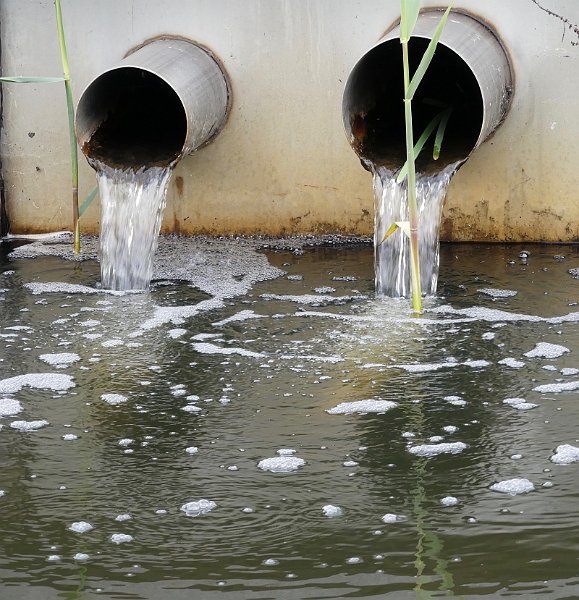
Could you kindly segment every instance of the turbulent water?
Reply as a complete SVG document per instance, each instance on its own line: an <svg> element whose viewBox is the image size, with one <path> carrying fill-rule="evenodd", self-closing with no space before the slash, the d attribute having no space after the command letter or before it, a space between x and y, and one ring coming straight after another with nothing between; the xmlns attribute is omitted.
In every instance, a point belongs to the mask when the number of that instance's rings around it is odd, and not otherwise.
<svg viewBox="0 0 579 600"><path fill-rule="evenodd" d="M136 170L121 170L97 164L97 176L101 205L101 275L103 288L114 290L147 290L152 276L153 260L165 204L167 187L171 172L171 167L152 167Z"/></svg>
<svg viewBox="0 0 579 600"><path fill-rule="evenodd" d="M396 181L397 173L380 166L371 165L373 179L375 219L375 258L376 290L378 294L393 297L409 297L411 293L410 266L410 240L400 229L383 242L384 234L394 222L408 221L407 179L399 185ZM419 250L421 269L421 284L423 293L430 295L436 293L439 267L439 233L442 209L447 189L459 163L453 163L435 175L417 175L417 200L419 217Z"/></svg>

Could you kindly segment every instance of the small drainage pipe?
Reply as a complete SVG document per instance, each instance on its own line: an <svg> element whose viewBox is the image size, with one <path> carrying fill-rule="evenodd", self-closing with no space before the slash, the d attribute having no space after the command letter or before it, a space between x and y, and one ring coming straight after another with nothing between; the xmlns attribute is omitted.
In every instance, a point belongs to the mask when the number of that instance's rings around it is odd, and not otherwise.
<svg viewBox="0 0 579 600"><path fill-rule="evenodd" d="M76 133L80 147L93 166L99 162L112 167L137 169L142 167L173 165L184 155L192 152L211 141L224 126L230 105L231 94L229 82L222 66L208 50L187 40L176 38L157 38L138 47L115 66L97 76L84 91L79 100L76 117Z"/></svg>
<svg viewBox="0 0 579 600"><path fill-rule="evenodd" d="M472 152L494 132L506 116L512 95L513 77L506 51L498 38L488 25L465 13L451 11L432 62L413 99L413 118L416 140L434 116L446 107L452 107L439 160L435 161L425 147L417 161L417 169L425 173L437 172L453 162L465 162ZM351 145L366 167L368 162L395 170L405 163L405 133L403 100L402 55L398 23L372 48L358 61L348 78L343 98L343 121ZM435 9L422 12L419 16L409 47L411 74L415 71L443 12Z"/></svg>

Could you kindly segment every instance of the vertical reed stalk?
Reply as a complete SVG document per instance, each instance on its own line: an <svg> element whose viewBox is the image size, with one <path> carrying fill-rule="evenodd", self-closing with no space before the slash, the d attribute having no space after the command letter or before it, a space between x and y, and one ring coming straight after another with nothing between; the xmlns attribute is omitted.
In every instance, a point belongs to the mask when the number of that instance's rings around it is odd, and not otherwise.
<svg viewBox="0 0 579 600"><path fill-rule="evenodd" d="M73 216L74 244L74 253L80 253L80 234L79 215L78 192L78 156L77 145L74 126L74 108L70 78L70 74L61 11L60 0L55 0L56 17L63 72L68 112L70 145L71 171L72 200Z"/></svg>
<svg viewBox="0 0 579 600"><path fill-rule="evenodd" d="M404 82L404 96L407 162L408 168L407 187L409 218L411 273L412 306L415 313L422 313L422 297L420 275L418 221L418 214L416 194L416 181L414 147L411 97L409 97L410 76L409 72L408 39L402 39Z"/></svg>

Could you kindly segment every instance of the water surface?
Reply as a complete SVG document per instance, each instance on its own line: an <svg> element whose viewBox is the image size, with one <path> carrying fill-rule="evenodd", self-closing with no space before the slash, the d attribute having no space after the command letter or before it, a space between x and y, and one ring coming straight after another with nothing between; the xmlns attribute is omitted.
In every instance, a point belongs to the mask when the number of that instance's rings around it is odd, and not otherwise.
<svg viewBox="0 0 579 600"><path fill-rule="evenodd" d="M579 382L578 282L567 271L579 265L577 247L532 246L528 261L519 260L520 246L442 245L438 298L427 300L425 315L414 319L405 300L374 298L373 250L370 246L269 251L265 257L241 240L204 241L193 247L171 237L161 240L158 256L173 256L175 270L158 269L150 294L96 293L100 275L97 261L73 263L51 255L1 262L0 291L0 544L0 599L100 598L135 599L393 598L579 598L579 464L556 464L551 459L559 445L579 446L579 390L540 392L535 387ZM513 496L490 489L494 484L514 479L529 481L534 490ZM202 500L214 508L189 517L180 507ZM12 428L12 422L48 421L35 431ZM263 470L264 460L278 457L286 473ZM80 522L90 523L92 529L78 533ZM535 406L523 411L517 398Z"/></svg>

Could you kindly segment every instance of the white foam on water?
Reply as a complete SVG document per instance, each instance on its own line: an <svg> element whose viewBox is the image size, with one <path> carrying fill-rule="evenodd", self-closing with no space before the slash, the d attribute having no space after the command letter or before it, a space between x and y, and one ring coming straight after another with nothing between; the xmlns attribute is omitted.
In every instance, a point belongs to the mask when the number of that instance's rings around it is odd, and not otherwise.
<svg viewBox="0 0 579 600"><path fill-rule="evenodd" d="M458 505L459 501L456 497L452 496L448 496L441 498L440 503L443 506L447 507L454 506Z"/></svg>
<svg viewBox="0 0 579 600"><path fill-rule="evenodd" d="M579 374L579 369L577 368L562 368L560 371L562 375L566 376L570 376L574 375Z"/></svg>
<svg viewBox="0 0 579 600"><path fill-rule="evenodd" d="M579 322L579 312L571 313L557 317L550 317L546 318L535 315L531 315L519 313L512 313L500 310L481 307L473 307L461 309L456 309L448 305L444 305L428 309L426 312L437 314L448 314L466 317L476 321L499 322L515 322L519 321L534 322L542 322L554 324L559 324L567 322Z"/></svg>
<svg viewBox="0 0 579 600"><path fill-rule="evenodd" d="M123 522L129 520L133 519L132 518L131 514L127 513L122 513L124 514L120 514L115 517L115 521L119 522Z"/></svg>
<svg viewBox="0 0 579 600"><path fill-rule="evenodd" d="M0 490L0 497L2 497L7 493L4 490Z"/></svg>
<svg viewBox="0 0 579 600"><path fill-rule="evenodd" d="M444 397L443 400L454 406L466 406L467 402L467 401L462 398L463 397L453 395L449 395Z"/></svg>
<svg viewBox="0 0 579 600"><path fill-rule="evenodd" d="M124 438L120 440L119 439L118 445L123 446L121 447L126 447L134 443L135 440L130 438Z"/></svg>
<svg viewBox="0 0 579 600"><path fill-rule="evenodd" d="M199 448L197 447L187 447L185 450L186 453L191 455L196 454L199 452Z"/></svg>
<svg viewBox="0 0 579 600"><path fill-rule="evenodd" d="M342 356L332 356L310 355L297 355L283 354L278 357L283 360L302 361L322 362L325 363L336 364L345 360Z"/></svg>
<svg viewBox="0 0 579 600"><path fill-rule="evenodd" d="M450 434L455 433L458 429L459 428L453 425L443 426L443 431Z"/></svg>
<svg viewBox="0 0 579 600"><path fill-rule="evenodd" d="M172 339L177 339L181 337L187 333L187 330L182 328L173 328L175 329L170 329L167 333L168 337Z"/></svg>
<svg viewBox="0 0 579 600"><path fill-rule="evenodd" d="M511 357L508 357L498 361L498 364L504 365L509 367L518 369L524 367L525 363L521 361L515 359Z"/></svg>
<svg viewBox="0 0 579 600"><path fill-rule="evenodd" d="M317 294L330 294L336 292L336 288L329 286L324 286L320 287L314 288L314 292Z"/></svg>
<svg viewBox="0 0 579 600"><path fill-rule="evenodd" d="M445 442L447 443L426 444L411 446L407 449L410 453L416 456L429 457L433 457L442 454L457 454L463 452L468 446L462 442Z"/></svg>
<svg viewBox="0 0 579 600"><path fill-rule="evenodd" d="M165 306L161 307L157 306L154 311L153 316L147 320L139 327L137 331L131 334L131 337L142 335L145 332L171 322L174 326L183 324L185 320L204 312L221 309L225 307L223 300L219 298L211 298L194 305L190 305L170 307Z"/></svg>
<svg viewBox="0 0 579 600"><path fill-rule="evenodd" d="M54 562L62 560L60 555L49 555L46 560L49 562Z"/></svg>
<svg viewBox="0 0 579 600"><path fill-rule="evenodd" d="M101 395L101 399L105 402L109 404L114 406L122 404L127 402L128 398L122 394L114 393L107 393Z"/></svg>
<svg viewBox="0 0 579 600"><path fill-rule="evenodd" d="M257 465L260 470L276 473L289 473L297 470L306 463L303 459L293 456L275 456L277 457L268 458L261 460Z"/></svg>
<svg viewBox="0 0 579 600"><path fill-rule="evenodd" d="M428 439L429 442L434 443L438 443L442 441L443 441L443 436L440 436L436 435L438 436L433 436Z"/></svg>
<svg viewBox="0 0 579 600"><path fill-rule="evenodd" d="M342 515L343 514L343 510L339 507L334 505L329 504L322 507L322 511L325 516L331 518L338 517Z"/></svg>
<svg viewBox="0 0 579 600"><path fill-rule="evenodd" d="M579 461L579 448L568 444L558 445L553 455L550 459L553 463L562 465L566 465L574 463Z"/></svg>
<svg viewBox="0 0 579 600"><path fill-rule="evenodd" d="M54 354L43 354L39 356L39 359L48 364L54 367L59 368L65 368L76 362L80 361L80 355L73 353L58 353Z"/></svg>
<svg viewBox="0 0 579 600"><path fill-rule="evenodd" d="M207 513L213 510L217 507L216 503L212 501L204 499L201 499L197 501L191 501L186 503L181 506L180 510L186 514L186 516L196 517Z"/></svg>
<svg viewBox="0 0 579 600"><path fill-rule="evenodd" d="M260 315L251 310L242 310L232 316L212 324L215 327L221 327L226 325L230 323L241 322L249 320L266 318L265 315Z"/></svg>
<svg viewBox="0 0 579 600"><path fill-rule="evenodd" d="M381 519L384 523L389 524L406 521L407 520L405 516L403 515L397 515L393 513L387 513L381 517Z"/></svg>
<svg viewBox="0 0 579 600"><path fill-rule="evenodd" d="M65 441L73 441L78 439L78 436L74 434L70 433L71 434L66 434L62 436L62 439Z"/></svg>
<svg viewBox="0 0 579 600"><path fill-rule="evenodd" d="M527 402L524 398L508 398L503 400L503 403L508 405L515 409L524 411L533 409L539 406L538 404L532 403Z"/></svg>
<svg viewBox="0 0 579 600"><path fill-rule="evenodd" d="M352 414L356 413L360 414L371 413L383 413L398 406L396 402L384 400L368 399L359 401L345 402L325 411L329 414Z"/></svg>
<svg viewBox="0 0 579 600"><path fill-rule="evenodd" d="M197 342L192 344L192 348L196 351L203 354L208 354L237 355L254 358L263 358L267 356L261 353L250 351L243 348L230 347L224 348L208 342Z"/></svg>
<svg viewBox="0 0 579 600"><path fill-rule="evenodd" d="M496 333L492 332L486 332L481 336L483 340L491 340L495 339L496 335Z"/></svg>
<svg viewBox="0 0 579 600"><path fill-rule="evenodd" d="M13 416L17 414L22 411L22 406L20 402L14 399L8 398L0 398L0 417L9 416Z"/></svg>
<svg viewBox="0 0 579 600"><path fill-rule="evenodd" d="M24 283L24 287L30 290L33 295L38 295L48 293L84 294L94 294L101 293L101 290L83 285L58 282L45 283L35 282Z"/></svg>
<svg viewBox="0 0 579 600"><path fill-rule="evenodd" d="M265 566L275 566L279 564L279 560L271 558L267 559L266 559L261 563Z"/></svg>
<svg viewBox="0 0 579 600"><path fill-rule="evenodd" d="M556 371L557 369L558 368L553 365L544 365L541 367L545 370L552 371Z"/></svg>
<svg viewBox="0 0 579 600"><path fill-rule="evenodd" d="M579 381L573 381L571 382L557 383L541 385L534 388L532 390L541 393L558 393L570 391L574 391L579 390Z"/></svg>
<svg viewBox="0 0 579 600"><path fill-rule="evenodd" d="M132 536L128 534L116 533L111 535L110 539L113 543L117 544L128 543L133 541L134 540L133 536Z"/></svg>
<svg viewBox="0 0 579 600"><path fill-rule="evenodd" d="M354 556L356 557L351 557L347 559L346 558L346 563L349 564L359 564L363 563L363 559L360 557L358 557Z"/></svg>
<svg viewBox="0 0 579 600"><path fill-rule="evenodd" d="M64 391L76 386L71 375L65 375L50 373L31 373L0 380L0 393L4 393L13 394L18 392L24 387L28 387L36 389L47 389L55 391Z"/></svg>
<svg viewBox="0 0 579 600"><path fill-rule="evenodd" d="M302 295L281 295L269 293L261 294L260 298L267 301L275 301L294 302L300 304L316 304L314 305L333 303L347 303L355 301L367 300L369 297L365 295L337 296L335 297L331 296L306 294Z"/></svg>
<svg viewBox="0 0 579 600"><path fill-rule="evenodd" d="M279 449L275 452L280 456L291 456L295 454L297 450L290 448L281 448L283 449Z"/></svg>
<svg viewBox="0 0 579 600"><path fill-rule="evenodd" d="M85 553L76 553L73 557L74 560L82 562L86 561L90 559L90 555Z"/></svg>
<svg viewBox="0 0 579 600"><path fill-rule="evenodd" d="M516 296L518 292L517 291L507 290L492 288L483 288L477 290L478 292L489 296L493 298L507 298Z"/></svg>
<svg viewBox="0 0 579 600"><path fill-rule="evenodd" d="M359 465L359 463L353 460L348 460L343 462L343 466L348 467L354 467Z"/></svg>
<svg viewBox="0 0 579 600"><path fill-rule="evenodd" d="M68 529L76 533L84 533L89 531L93 529L93 525L88 522L84 521L80 521L78 522L74 522L70 525Z"/></svg>
<svg viewBox="0 0 579 600"><path fill-rule="evenodd" d="M193 413L201 412L202 410L201 408L193 404L189 404L181 408L181 410L186 412Z"/></svg>
<svg viewBox="0 0 579 600"><path fill-rule="evenodd" d="M557 358L571 351L567 347L560 345L543 342L538 342L534 349L528 352L524 353L524 356L531 358L532 357L546 358L549 359Z"/></svg>
<svg viewBox="0 0 579 600"><path fill-rule="evenodd" d="M489 489L500 493L504 493L513 496L534 491L535 488L533 484L530 480L523 478L512 478L514 479L505 480L491 485Z"/></svg>
<svg viewBox="0 0 579 600"><path fill-rule="evenodd" d="M14 421L10 423L10 427L19 431L24 432L34 431L46 426L50 423L46 420L37 420L27 421L21 420L19 421Z"/></svg>

